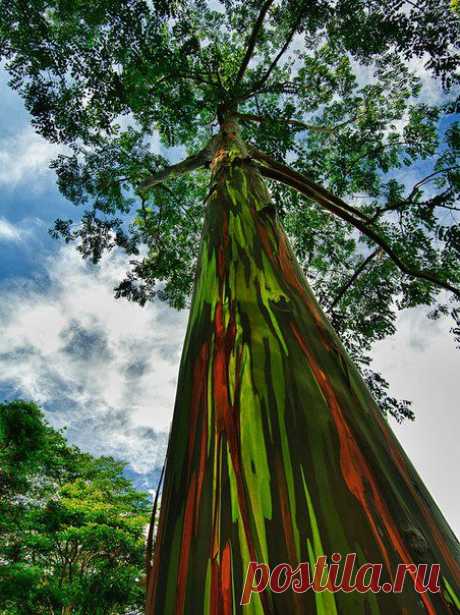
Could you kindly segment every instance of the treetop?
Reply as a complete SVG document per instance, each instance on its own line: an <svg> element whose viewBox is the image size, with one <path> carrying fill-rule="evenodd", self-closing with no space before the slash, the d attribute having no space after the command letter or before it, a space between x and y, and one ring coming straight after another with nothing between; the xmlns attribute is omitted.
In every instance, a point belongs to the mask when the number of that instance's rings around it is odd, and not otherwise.
<svg viewBox="0 0 460 615"><path fill-rule="evenodd" d="M450 313L458 326L460 228L458 222L460 180L458 107L460 19L450 2L349 0L309 2L293 0L239 1L55 0L0 0L0 46L12 87L20 92L37 131L50 141L62 144L62 152L53 163L62 195L87 209L79 221L58 220L52 234L76 241L81 254L97 263L105 249L122 248L133 260L115 294L144 303L156 295L178 308L186 306L192 285L208 186L213 146L228 115L238 122L251 158L269 182L278 217L289 234L296 253L318 297L353 356L366 369L370 344L394 332L396 312L407 307L430 306L431 318ZM441 94L434 100L427 85L438 83Z"/></svg>

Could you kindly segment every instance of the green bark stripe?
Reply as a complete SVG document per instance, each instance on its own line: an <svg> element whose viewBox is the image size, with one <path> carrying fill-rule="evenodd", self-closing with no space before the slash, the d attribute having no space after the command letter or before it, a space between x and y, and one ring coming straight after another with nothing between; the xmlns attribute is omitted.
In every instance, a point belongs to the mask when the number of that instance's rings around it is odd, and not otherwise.
<svg viewBox="0 0 460 615"><path fill-rule="evenodd" d="M445 595L447 600L458 609L459 613L460 611L460 598L455 592L449 582L444 576L442 580L442 581L445 587Z"/></svg>
<svg viewBox="0 0 460 615"><path fill-rule="evenodd" d="M274 615L396 613L442 615L456 612L460 586L459 545L394 436L311 293L270 204L269 193L259 173L244 156L245 148L236 138L215 163L186 338L180 368L154 562L148 581L147 615ZM293 565L335 552L343 555L357 551L366 562L386 562L394 575L398 562L440 563L444 579L444 594L418 596L409 582L401 594L304 594L264 592L243 609L239 604L248 562L254 560L274 565L285 562ZM422 535L427 546L423 554L414 545L413 534ZM231 567L223 556L228 544L231 554Z"/></svg>

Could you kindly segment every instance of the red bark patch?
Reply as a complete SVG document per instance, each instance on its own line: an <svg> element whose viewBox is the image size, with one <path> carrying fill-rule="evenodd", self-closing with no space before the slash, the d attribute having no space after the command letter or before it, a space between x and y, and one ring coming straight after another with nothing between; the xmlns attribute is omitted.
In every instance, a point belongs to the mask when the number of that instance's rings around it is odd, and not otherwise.
<svg viewBox="0 0 460 615"><path fill-rule="evenodd" d="M221 569L221 590L223 609L223 615L232 615L233 613L232 579L232 573L231 550L229 542L228 541L222 554Z"/></svg>
<svg viewBox="0 0 460 615"><path fill-rule="evenodd" d="M341 467L345 481L349 489L358 500L366 514L376 541L379 546L389 573L391 575L391 567L389 557L366 498L366 484L370 486L374 507L380 515L391 543L404 564L413 564L412 560L384 502L379 492L378 486L367 463L346 422L332 386L326 376L317 363L313 355L304 342L294 324L290 324L298 343L306 357L314 376L326 399L335 423L340 443ZM432 602L426 594L420 594L428 613L432 615L436 615ZM416 574L409 569L409 573L415 581Z"/></svg>
<svg viewBox="0 0 460 615"><path fill-rule="evenodd" d="M193 473L187 496L186 504L185 508L182 535L182 541L177 582L176 615L184 615L185 597L189 564L190 549L192 537L195 508L196 477L195 473Z"/></svg>

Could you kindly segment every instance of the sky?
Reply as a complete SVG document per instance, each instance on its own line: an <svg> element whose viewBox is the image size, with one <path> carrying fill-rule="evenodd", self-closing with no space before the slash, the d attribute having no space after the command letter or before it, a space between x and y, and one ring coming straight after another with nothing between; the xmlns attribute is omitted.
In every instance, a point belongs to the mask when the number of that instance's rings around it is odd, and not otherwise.
<svg viewBox="0 0 460 615"><path fill-rule="evenodd" d="M116 253L106 257L96 266L84 262L73 246L51 239L47 231L57 217L79 218L75 207L60 196L48 163L60 150L35 134L19 97L7 87L5 74L0 74L0 214L0 400L19 398L34 400L44 409L48 421L55 427L65 428L69 440L93 454L109 454L127 462L127 472L139 487L153 489L156 485L164 458L172 413L181 347L187 320L187 312L177 312L158 301L144 307L113 297L113 289L126 269L126 257ZM373 350L374 366L388 379L394 396L414 401L416 421L399 425L390 421L403 446L455 532L460 536L460 499L457 474L460 463L460 422L458 414L458 380L460 373L460 352L449 334L449 321L429 321L421 309L404 312L399 318L397 334L377 344ZM434 100L440 93L428 81L425 95Z"/></svg>

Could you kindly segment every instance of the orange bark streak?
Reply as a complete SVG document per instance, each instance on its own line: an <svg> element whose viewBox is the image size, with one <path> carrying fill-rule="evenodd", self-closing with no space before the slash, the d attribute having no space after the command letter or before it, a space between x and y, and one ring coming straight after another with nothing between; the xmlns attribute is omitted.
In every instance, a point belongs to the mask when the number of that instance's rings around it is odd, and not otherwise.
<svg viewBox="0 0 460 615"><path fill-rule="evenodd" d="M196 495L196 503L195 534L197 531L199 516L199 512L202 490L206 466L208 428L207 421L206 406L204 407L202 414L202 426L201 431L200 454L200 458L198 472L198 481Z"/></svg>
<svg viewBox="0 0 460 615"><path fill-rule="evenodd" d="M295 515L295 511L289 511L289 505L288 496L286 488L286 477L280 460L278 455L276 455L275 462L276 483L278 488L280 509L283 525L285 539L291 564L294 566L298 558L296 551L293 531L291 518L291 514Z"/></svg>
<svg viewBox="0 0 460 615"><path fill-rule="evenodd" d="M221 568L221 591L223 607L223 615L232 615L233 611L232 584L232 573L231 550L229 542L227 542L222 555Z"/></svg>
<svg viewBox="0 0 460 615"><path fill-rule="evenodd" d="M227 329L225 328L222 305L220 301L216 306L215 315L215 346L213 372L214 399L216 418L216 428L221 445L221 435L225 433L229 448L236 481L239 506L249 552L252 560L257 561L256 551L252 534L249 513L245 491L239 446L239 429L237 415L230 402L228 387L228 371L229 356L233 348L236 334L236 325L232 314ZM219 551L220 545L214 541L213 556L215 557ZM267 599L263 593L261 597L263 604ZM216 518L215 523L219 523Z"/></svg>
<svg viewBox="0 0 460 615"><path fill-rule="evenodd" d="M330 337L328 334L324 324L324 320L319 310L312 297L310 297L305 288L300 281L298 274L291 259L284 233L279 233L278 254L271 247L266 228L259 223L257 226L259 238L267 256L274 264L274 270L280 269L283 275L283 282L287 282L298 294L308 308L309 312L312 316L319 330L323 343L328 350L331 349Z"/></svg>
<svg viewBox="0 0 460 615"><path fill-rule="evenodd" d="M210 604L210 615L219 615L219 566L217 561L214 557L211 561L211 581Z"/></svg>
<svg viewBox="0 0 460 615"><path fill-rule="evenodd" d="M194 442L196 435L198 416L201 403L203 399L203 393L207 379L206 374L206 369L208 358L208 344L204 343L201 349L198 360L194 368L194 386L192 392L190 415L190 425L188 449L188 465L190 468L194 447Z"/></svg>
<svg viewBox="0 0 460 615"><path fill-rule="evenodd" d="M291 323L291 327L299 345L304 353L328 404L335 422L340 442L341 464L343 476L348 487L361 504L366 514L372 530L381 550L388 570L391 576L391 568L388 554L373 517L366 498L365 480L371 488L374 506L379 513L391 542L400 557L402 562L406 564L413 564L412 560L392 519L387 507L381 497L375 480L345 420L334 391L326 376L317 363L312 353L306 346L295 325ZM420 594L429 615L436 615L432 602L426 594ZM409 571L415 581L416 573Z"/></svg>
<svg viewBox="0 0 460 615"><path fill-rule="evenodd" d="M192 536L195 507L196 477L195 473L193 473L189 489L185 508L182 535L182 541L180 558L177 583L176 615L184 615L185 596L189 564L189 556Z"/></svg>
<svg viewBox="0 0 460 615"><path fill-rule="evenodd" d="M226 417L230 410L227 382L227 359L225 351L225 331L222 305L219 301L216 306L215 313L215 347L213 371L213 376L214 396L216 416L216 428L218 432L223 431L225 426Z"/></svg>

